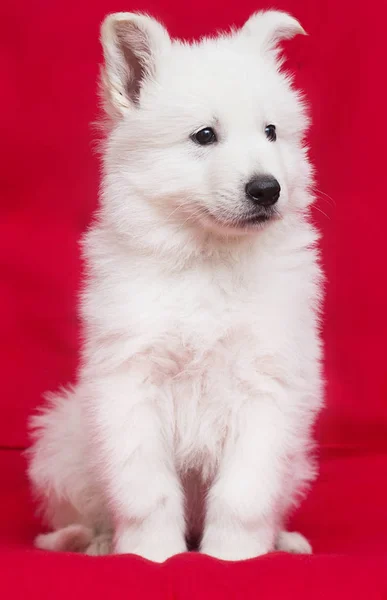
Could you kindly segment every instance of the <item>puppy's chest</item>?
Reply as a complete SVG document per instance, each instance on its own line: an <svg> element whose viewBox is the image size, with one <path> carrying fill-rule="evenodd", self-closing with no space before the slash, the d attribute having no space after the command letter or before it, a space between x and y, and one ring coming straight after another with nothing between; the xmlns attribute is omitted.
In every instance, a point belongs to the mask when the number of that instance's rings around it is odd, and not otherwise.
<svg viewBox="0 0 387 600"><path fill-rule="evenodd" d="M223 406L229 397L234 399L237 391L256 378L260 360L277 353L282 343L284 327L280 323L281 319L272 317L257 296L250 296L247 301L238 297L232 299L220 298L217 303L203 301L192 307L186 306L171 319L160 343L155 346L152 352L156 367L158 383L168 389L177 402L181 402L180 398L194 397L196 402L207 404L222 401Z"/></svg>
<svg viewBox="0 0 387 600"><path fill-rule="evenodd" d="M155 322L156 342L152 350L153 359L159 360L159 383L170 384L174 387L190 382L201 387L203 395L209 388L214 389L220 377L223 381L230 379L228 388L232 387L231 382L250 377L249 372L256 369L257 359L278 352L284 343L284 334L290 332L289 322L291 310L282 296L276 293L276 287L265 284L263 277L260 287L256 281L231 282L224 277L224 281L198 282L196 286L190 285L189 292L182 286L166 297L159 305L160 312Z"/></svg>

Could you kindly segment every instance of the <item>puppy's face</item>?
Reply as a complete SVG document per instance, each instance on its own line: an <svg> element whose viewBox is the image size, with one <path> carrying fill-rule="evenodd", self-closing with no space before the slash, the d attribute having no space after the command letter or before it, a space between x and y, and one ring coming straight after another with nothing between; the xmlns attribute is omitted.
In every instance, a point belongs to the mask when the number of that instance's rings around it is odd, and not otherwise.
<svg viewBox="0 0 387 600"><path fill-rule="evenodd" d="M101 31L106 61L104 76L106 107L113 120L106 161L107 184L113 192L114 213L121 223L149 222L159 219L185 227L206 229L229 235L253 233L291 211L304 208L309 198L305 191L311 174L302 143L307 121L301 101L285 76L279 72L275 48L279 40L303 31L296 21L284 13L268 12L254 15L241 30L231 35L190 45L171 41L165 29L151 18L126 13L108 17Z"/></svg>

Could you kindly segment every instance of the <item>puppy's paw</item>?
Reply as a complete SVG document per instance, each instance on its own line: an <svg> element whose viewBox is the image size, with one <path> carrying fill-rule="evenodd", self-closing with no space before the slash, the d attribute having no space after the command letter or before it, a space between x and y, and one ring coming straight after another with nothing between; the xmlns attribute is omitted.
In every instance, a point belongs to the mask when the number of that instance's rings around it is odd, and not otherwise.
<svg viewBox="0 0 387 600"><path fill-rule="evenodd" d="M86 554L90 556L101 556L111 554L112 550L112 537L111 533L101 533L103 534L96 535L93 539L89 545L86 550Z"/></svg>
<svg viewBox="0 0 387 600"><path fill-rule="evenodd" d="M244 547L242 546L236 547L212 546L203 546L200 551L202 553L215 558L226 561L240 561L258 557L262 555L268 552L262 549L263 548L248 546Z"/></svg>
<svg viewBox="0 0 387 600"><path fill-rule="evenodd" d="M168 535L163 536L160 531L158 535L148 536L139 534L130 529L122 532L116 537L114 545L114 554L134 554L142 557L154 562L162 563L172 556L185 552L187 550L185 541L183 537L177 536L175 538Z"/></svg>
<svg viewBox="0 0 387 600"><path fill-rule="evenodd" d="M255 532L247 532L243 529L225 530L219 530L211 527L204 533L203 541L200 549L201 553L226 561L239 561L253 558L269 553L273 548L268 535L257 536Z"/></svg>
<svg viewBox="0 0 387 600"><path fill-rule="evenodd" d="M306 538L301 534L297 532L293 532L281 531L278 536L276 543L276 550L290 553L301 554L312 554L312 548L310 544Z"/></svg>
<svg viewBox="0 0 387 600"><path fill-rule="evenodd" d="M35 539L34 543L35 547L44 550L64 552L84 552L93 539L93 532L91 529L80 524L73 524L49 533L38 535Z"/></svg>

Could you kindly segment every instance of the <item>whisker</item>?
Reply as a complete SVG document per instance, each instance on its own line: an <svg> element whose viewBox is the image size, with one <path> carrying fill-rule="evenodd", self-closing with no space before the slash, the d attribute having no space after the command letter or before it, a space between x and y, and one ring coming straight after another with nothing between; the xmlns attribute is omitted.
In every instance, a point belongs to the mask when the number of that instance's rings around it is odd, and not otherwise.
<svg viewBox="0 0 387 600"><path fill-rule="evenodd" d="M328 219L330 220L330 217L321 209L317 206L315 205L313 205L313 208L322 214Z"/></svg>
<svg viewBox="0 0 387 600"><path fill-rule="evenodd" d="M336 208L336 201L330 196L321 190L317 188L313 188L313 191L319 199L320 199L327 202L331 207Z"/></svg>
<svg viewBox="0 0 387 600"><path fill-rule="evenodd" d="M194 223L196 219L197 221L199 216L204 214L204 210L200 207L196 207L198 208L190 214L180 225L180 226L177 230L177 232L179 232L191 219Z"/></svg>

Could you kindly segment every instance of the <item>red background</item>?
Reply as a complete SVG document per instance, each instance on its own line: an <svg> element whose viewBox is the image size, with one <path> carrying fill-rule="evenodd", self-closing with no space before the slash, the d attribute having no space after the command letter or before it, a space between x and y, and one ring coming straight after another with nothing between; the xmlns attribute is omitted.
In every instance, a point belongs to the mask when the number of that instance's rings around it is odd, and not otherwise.
<svg viewBox="0 0 387 600"><path fill-rule="evenodd" d="M287 43L288 62L311 101L313 124L310 140L318 177L319 199L313 216L324 232L322 246L327 282L324 328L326 350L327 406L316 431L321 447L321 476L293 522L311 539L317 554L311 558L276 555L233 566L195 555L177 557L160 568L129 556L97 560L29 551L38 524L33 520L20 451L27 443L26 420L44 392L74 379L79 346L79 325L76 314L76 296L80 281L79 239L97 202L98 162L95 150L96 133L90 125L97 116L96 83L100 55L98 25L108 11L141 9L161 18L174 35L190 38L243 22L255 9L273 6L267 0L217 4L215 0L199 1L194 4L162 0L131 4L109 0L54 2L50 0L3 0L0 10L0 360L2 390L0 397L0 566L0 596L8 597L65 597L77 589L86 597L112 597L127 592L131 598L352 598L387 598L387 377L385 344L387 339L386 230L387 207L384 190L387 126L385 79L387 50L385 27L387 8L384 0L362 3L355 0L277 0L276 7L292 11L311 36Z"/></svg>

